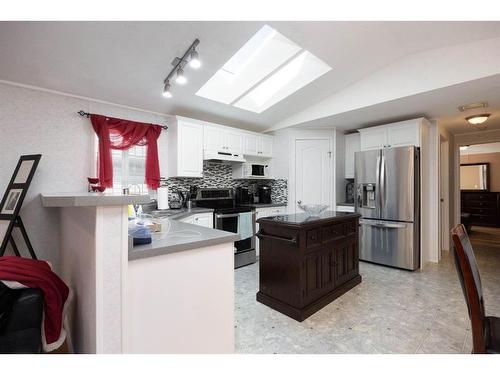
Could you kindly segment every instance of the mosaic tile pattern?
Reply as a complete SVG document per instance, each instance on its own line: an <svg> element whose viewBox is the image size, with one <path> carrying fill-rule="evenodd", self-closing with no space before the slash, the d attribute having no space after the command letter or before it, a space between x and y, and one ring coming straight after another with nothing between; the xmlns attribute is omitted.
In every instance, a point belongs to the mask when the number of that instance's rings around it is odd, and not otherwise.
<svg viewBox="0 0 500 375"><path fill-rule="evenodd" d="M360 271L363 278L362 283L301 323L271 309L255 300L255 295L258 289L258 263L235 270L236 291L235 328L236 353L422 353L470 353L472 348L470 325L466 306L453 261L448 252L444 252L440 264L429 264L421 270L412 272L361 262ZM487 315L500 316L500 248L480 246L472 238L482 278Z"/></svg>
<svg viewBox="0 0 500 375"><path fill-rule="evenodd" d="M249 187L254 193L259 185L266 185L271 187L272 191L272 201L276 203L283 203L285 206L287 202L287 180L283 179L277 179L261 181L262 180L233 180L232 175L232 167L230 164L205 161L203 170L204 178L170 178L161 181L161 186L169 186L169 199L175 196L174 192L179 191L188 192L190 185L195 185L201 188L221 188L243 186Z"/></svg>

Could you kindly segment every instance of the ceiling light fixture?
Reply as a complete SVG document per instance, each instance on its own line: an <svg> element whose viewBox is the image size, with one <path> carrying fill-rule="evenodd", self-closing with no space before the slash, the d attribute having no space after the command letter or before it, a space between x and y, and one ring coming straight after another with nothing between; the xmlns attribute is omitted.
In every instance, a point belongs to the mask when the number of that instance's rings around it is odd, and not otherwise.
<svg viewBox="0 0 500 375"><path fill-rule="evenodd" d="M162 95L167 98L171 98L172 96L172 94L170 89L170 85L167 81L167 83L165 83L163 93Z"/></svg>
<svg viewBox="0 0 500 375"><path fill-rule="evenodd" d="M479 125L483 123L489 119L490 114L480 114L476 115L473 115L465 118L467 122L468 122L472 125Z"/></svg>
<svg viewBox="0 0 500 375"><path fill-rule="evenodd" d="M174 75L176 75L175 80L177 84L183 85L187 83L187 79L184 73L184 68L189 62L189 66L195 69L199 68L201 65L196 48L199 44L199 40L195 39L194 41L186 51L182 57L176 57L171 63L173 67L163 82L164 83L163 96L169 98L173 97L170 88L170 82Z"/></svg>

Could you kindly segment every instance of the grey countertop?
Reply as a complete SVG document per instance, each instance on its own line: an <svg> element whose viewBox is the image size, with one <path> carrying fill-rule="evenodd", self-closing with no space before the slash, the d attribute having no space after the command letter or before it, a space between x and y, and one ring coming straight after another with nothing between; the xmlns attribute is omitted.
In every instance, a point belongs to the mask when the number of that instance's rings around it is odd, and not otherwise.
<svg viewBox="0 0 500 375"><path fill-rule="evenodd" d="M168 232L164 232L157 234L153 234L153 239L151 244L141 245L135 246L129 250L129 261L139 259L189 250L226 243L233 242L239 240L239 235L232 233L196 225L184 223L177 220L169 220L170 226Z"/></svg>
<svg viewBox="0 0 500 375"><path fill-rule="evenodd" d="M149 195L118 194L102 193L98 192L94 193L90 192L82 192L71 193L41 193L42 206L47 207L79 207L102 206L120 206L132 204L141 204L148 203L150 199Z"/></svg>
<svg viewBox="0 0 500 375"><path fill-rule="evenodd" d="M337 206L350 206L354 207L354 203L350 203L340 202L342 203L337 203Z"/></svg>

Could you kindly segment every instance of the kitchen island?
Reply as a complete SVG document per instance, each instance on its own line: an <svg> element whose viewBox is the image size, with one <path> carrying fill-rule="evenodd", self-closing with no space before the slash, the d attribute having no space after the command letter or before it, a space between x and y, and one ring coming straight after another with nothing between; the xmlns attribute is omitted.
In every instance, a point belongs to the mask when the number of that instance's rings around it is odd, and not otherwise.
<svg viewBox="0 0 500 375"><path fill-rule="evenodd" d="M260 229L257 235L260 240L259 283L258 301L298 321L302 321L360 283L358 248L358 225L360 214L328 211L317 217L311 217L304 213L274 216L259 219Z"/></svg>

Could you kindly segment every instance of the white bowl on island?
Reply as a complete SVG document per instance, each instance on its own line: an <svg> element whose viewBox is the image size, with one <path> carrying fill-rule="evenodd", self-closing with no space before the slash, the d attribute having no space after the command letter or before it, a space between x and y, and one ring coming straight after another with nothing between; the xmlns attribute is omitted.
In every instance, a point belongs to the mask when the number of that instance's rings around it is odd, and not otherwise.
<svg viewBox="0 0 500 375"><path fill-rule="evenodd" d="M297 202L299 208L301 209L307 214L312 217L317 217L321 215L329 206L324 204L304 204L300 201Z"/></svg>

